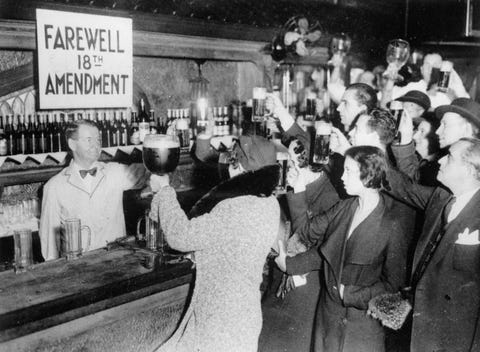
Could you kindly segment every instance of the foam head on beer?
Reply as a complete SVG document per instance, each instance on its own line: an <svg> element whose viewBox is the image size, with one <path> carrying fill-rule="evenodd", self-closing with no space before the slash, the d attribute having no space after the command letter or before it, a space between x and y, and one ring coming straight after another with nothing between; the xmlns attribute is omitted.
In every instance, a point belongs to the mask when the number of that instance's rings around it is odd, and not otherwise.
<svg viewBox="0 0 480 352"><path fill-rule="evenodd" d="M266 99L266 88L260 87L254 87L253 90L253 99L263 100Z"/></svg>
<svg viewBox="0 0 480 352"><path fill-rule="evenodd" d="M145 167L151 172L157 174L163 174L174 171L178 164L180 153L180 143L175 137L168 135L150 134L146 136L143 146L142 155Z"/></svg>
<svg viewBox="0 0 480 352"><path fill-rule="evenodd" d="M187 120L182 118L183 119L177 119L176 122L176 128L180 130L188 130L189 128L188 122Z"/></svg>
<svg viewBox="0 0 480 352"><path fill-rule="evenodd" d="M440 70L442 72L449 72L451 71L453 67L453 63L449 61L443 61Z"/></svg>
<svg viewBox="0 0 480 352"><path fill-rule="evenodd" d="M166 149L179 148L179 141L174 138L174 137L168 135L164 135L158 134L156 135L149 135L149 139L148 137L144 142L143 146L144 148L157 149Z"/></svg>
<svg viewBox="0 0 480 352"><path fill-rule="evenodd" d="M330 123L322 120L318 121L316 121L315 124L316 134L319 135L330 135L332 130L332 127Z"/></svg>

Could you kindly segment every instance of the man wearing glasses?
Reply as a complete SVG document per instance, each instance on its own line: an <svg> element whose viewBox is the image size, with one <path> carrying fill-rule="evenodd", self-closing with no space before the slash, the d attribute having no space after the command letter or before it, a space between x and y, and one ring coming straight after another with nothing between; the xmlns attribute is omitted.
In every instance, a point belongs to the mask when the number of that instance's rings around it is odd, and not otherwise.
<svg viewBox="0 0 480 352"><path fill-rule="evenodd" d="M60 237L61 225L64 220L71 218L77 218L81 220L82 225L87 225L91 231L91 244L89 250L100 248L119 237L126 236L125 223L123 209L123 191L128 189L141 187L145 182L147 175L143 164L133 164L129 166L117 163L104 163L98 161L101 151L101 141L99 131L95 123L87 120L78 120L68 125L65 132L68 146L71 151L73 158L69 165L47 182L44 187L39 235L40 235L42 254L45 260L57 259L60 254Z"/></svg>

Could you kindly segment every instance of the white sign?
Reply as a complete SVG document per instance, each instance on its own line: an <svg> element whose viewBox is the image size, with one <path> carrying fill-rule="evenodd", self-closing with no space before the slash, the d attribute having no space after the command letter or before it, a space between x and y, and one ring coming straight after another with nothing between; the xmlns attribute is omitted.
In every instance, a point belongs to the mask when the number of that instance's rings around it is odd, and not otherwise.
<svg viewBox="0 0 480 352"><path fill-rule="evenodd" d="M76 108L99 108L132 107L132 19L37 9L37 36L39 85L38 92L41 109Z"/></svg>

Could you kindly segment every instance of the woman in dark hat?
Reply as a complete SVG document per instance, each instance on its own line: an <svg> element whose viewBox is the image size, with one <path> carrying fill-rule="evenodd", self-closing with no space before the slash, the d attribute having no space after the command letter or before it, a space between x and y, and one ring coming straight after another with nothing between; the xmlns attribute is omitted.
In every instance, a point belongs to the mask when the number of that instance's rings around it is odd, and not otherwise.
<svg viewBox="0 0 480 352"><path fill-rule="evenodd" d="M262 317L260 301L260 287L265 260L279 233L280 209L278 202L272 193L278 183L279 167L276 162L276 152L274 144L260 136L240 136L230 152L229 163L229 172L232 178L216 186L193 207L190 220L178 204L175 191L169 184L168 176L151 176L151 187L155 193L152 203L151 218L159 222L168 243L172 248L184 252L194 252L196 265L195 285L190 305L174 335L158 351L257 351L258 339L262 325Z"/></svg>

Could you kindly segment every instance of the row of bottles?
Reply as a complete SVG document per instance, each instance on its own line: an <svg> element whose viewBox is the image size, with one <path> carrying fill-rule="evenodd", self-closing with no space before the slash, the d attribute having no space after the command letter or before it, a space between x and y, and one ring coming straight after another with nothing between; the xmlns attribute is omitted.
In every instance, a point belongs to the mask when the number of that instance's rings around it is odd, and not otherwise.
<svg viewBox="0 0 480 352"><path fill-rule="evenodd" d="M66 150L66 141L62 138L64 133L63 128L65 124L57 114L39 114L27 116L19 115L15 116L11 115L0 116L0 155L3 156L7 155L55 152Z"/></svg>
<svg viewBox="0 0 480 352"><path fill-rule="evenodd" d="M212 132L214 136L222 136L231 134L231 121L228 112L228 106L222 107L214 107L212 112L214 124Z"/></svg>
<svg viewBox="0 0 480 352"><path fill-rule="evenodd" d="M67 141L65 137L65 132L68 124L78 119L84 118L90 120L95 121L100 131L102 142L102 147L119 146L125 146L131 144L128 137L130 128L129 124L123 111L106 111L102 113L86 113L86 116L79 114L38 113L34 115L30 115L26 116L22 115L10 115L0 116L0 156L20 154L31 154L60 152L68 150Z"/></svg>
<svg viewBox="0 0 480 352"><path fill-rule="evenodd" d="M167 114L162 118L156 118L153 108L147 112L142 98L139 103L138 113L132 110L84 110L73 113L53 112L41 112L31 115L8 115L0 116L0 156L12 155L63 152L69 150L65 134L68 124L79 119L86 119L95 122L98 126L103 147L112 147L142 144L146 134L162 133L167 134L174 134L178 136L181 147L188 147L201 128L201 121L196 118L195 111L190 118L190 108L174 109L167 109ZM228 106L208 108L208 115L213 119L212 133L216 136L228 135L232 133L232 120L230 116Z"/></svg>

